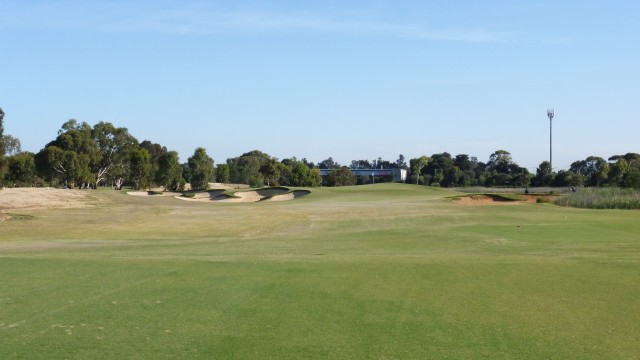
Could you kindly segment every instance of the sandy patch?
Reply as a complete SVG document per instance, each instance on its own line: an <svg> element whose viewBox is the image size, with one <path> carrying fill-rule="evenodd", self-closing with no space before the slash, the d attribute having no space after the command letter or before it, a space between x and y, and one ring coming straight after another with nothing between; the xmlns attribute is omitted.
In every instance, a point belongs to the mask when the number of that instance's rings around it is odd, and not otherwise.
<svg viewBox="0 0 640 360"><path fill-rule="evenodd" d="M311 192L307 190L294 190L294 191L284 194L275 195L270 198L269 198L264 201L287 201L296 199L302 196L308 195Z"/></svg>
<svg viewBox="0 0 640 360"><path fill-rule="evenodd" d="M287 188L283 187L276 187L272 188L267 188L245 191L243 190L237 191L231 196L225 194L223 189L197 193L192 197L176 196L177 199L188 201L200 201L241 202L277 201L282 201L293 200L301 196L307 195L311 192L307 190L297 190L291 191Z"/></svg>
<svg viewBox="0 0 640 360"><path fill-rule="evenodd" d="M0 210L28 209L65 208L83 208L95 206L95 198L91 195L96 190L89 190L42 188L5 188L0 191Z"/></svg>
<svg viewBox="0 0 640 360"><path fill-rule="evenodd" d="M154 191L131 191L127 192L128 195L137 196L177 196L182 194L180 193L172 192Z"/></svg>
<svg viewBox="0 0 640 360"><path fill-rule="evenodd" d="M519 200L512 200L496 195L475 194L464 196L454 199L454 203L462 205L519 205L529 203L536 203L538 198L543 198L547 202L552 202L558 197L553 195L518 195L522 198Z"/></svg>

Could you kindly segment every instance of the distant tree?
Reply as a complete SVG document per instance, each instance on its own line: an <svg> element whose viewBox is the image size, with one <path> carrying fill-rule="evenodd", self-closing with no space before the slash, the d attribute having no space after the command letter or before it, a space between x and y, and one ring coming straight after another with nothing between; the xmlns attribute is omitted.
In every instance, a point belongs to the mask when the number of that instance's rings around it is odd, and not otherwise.
<svg viewBox="0 0 640 360"><path fill-rule="evenodd" d="M253 150L253 151L243 154L239 157L227 159L227 163L229 166L230 182L235 183L248 184L252 184L256 187L263 186L264 179L260 171L261 166L272 159L269 155L257 150Z"/></svg>
<svg viewBox="0 0 640 360"><path fill-rule="evenodd" d="M217 167L216 174L216 178L217 182L222 183L228 183L230 179L229 166L228 164L218 164Z"/></svg>
<svg viewBox="0 0 640 360"><path fill-rule="evenodd" d="M10 185L25 186L32 186L36 179L36 171L34 154L30 152L21 152L7 158L7 172L5 175L5 182Z"/></svg>
<svg viewBox="0 0 640 360"><path fill-rule="evenodd" d="M340 167L342 168L332 170L327 176L327 186L352 186L356 184L356 177L347 166Z"/></svg>
<svg viewBox="0 0 640 360"><path fill-rule="evenodd" d="M260 168L260 172L262 175L263 179L266 183L267 186L275 186L279 185L280 173L280 169L279 164L280 164L277 160L273 159L268 159L270 160L265 161Z"/></svg>
<svg viewBox="0 0 640 360"><path fill-rule="evenodd" d="M278 163L278 169L279 175L278 184L284 186L290 185L290 178L292 167L282 162Z"/></svg>
<svg viewBox="0 0 640 360"><path fill-rule="evenodd" d="M36 166L40 175L54 186L62 184L71 188L89 183L93 183L92 175L90 169L90 156L70 150L64 150L54 145L50 145L35 155Z"/></svg>
<svg viewBox="0 0 640 360"><path fill-rule="evenodd" d="M322 183L322 176L319 168L312 168L310 172L308 179L308 186L311 187L317 187L321 185Z"/></svg>
<svg viewBox="0 0 640 360"><path fill-rule="evenodd" d="M6 171L6 163L5 159L6 149L4 131L4 123L3 125L4 116L5 114L1 107L0 110L0 183L3 178Z"/></svg>
<svg viewBox="0 0 640 360"><path fill-rule="evenodd" d="M139 148L141 149L133 149L129 150L130 175L130 179L133 185L134 189L139 190L148 188L150 185L152 172L151 157L148 151L145 149Z"/></svg>
<svg viewBox="0 0 640 360"><path fill-rule="evenodd" d="M427 156L420 156L422 157L410 159L410 165L412 172L415 176L416 180L416 185L418 185L422 170L428 166L431 160L431 158Z"/></svg>
<svg viewBox="0 0 640 360"><path fill-rule="evenodd" d="M289 177L289 181L290 185L295 186L311 186L310 181L311 172L308 166L302 162L296 162L292 167L290 176Z"/></svg>
<svg viewBox="0 0 640 360"><path fill-rule="evenodd" d="M159 185L163 185L163 176L159 170L160 165L159 164L161 157L167 153L168 149L160 144L147 140L142 141L139 146L139 147L148 151L150 155L151 169L151 178L152 182Z"/></svg>
<svg viewBox="0 0 640 360"><path fill-rule="evenodd" d="M399 156L395 163L395 168L403 169L407 169L408 168L407 165L405 158L403 154L399 154Z"/></svg>
<svg viewBox="0 0 640 360"><path fill-rule="evenodd" d="M637 167L630 167L629 171L625 174L622 184L623 187L630 188L640 189L640 169Z"/></svg>
<svg viewBox="0 0 640 360"><path fill-rule="evenodd" d="M487 171L494 171L498 173L510 174L511 172L513 162L511 154L505 150L498 150L493 153L490 156L489 162L487 164Z"/></svg>
<svg viewBox="0 0 640 360"><path fill-rule="evenodd" d="M320 169L335 169L340 167L340 166L337 162L336 163L332 157L329 157L329 158L322 161L317 164L317 167Z"/></svg>
<svg viewBox="0 0 640 360"><path fill-rule="evenodd" d="M467 186L475 184L477 181L477 172L479 169L478 162L476 157L471 157L466 154L460 154L455 156L453 165L461 170L462 173L458 180L458 186Z"/></svg>
<svg viewBox="0 0 640 360"><path fill-rule="evenodd" d="M560 170L552 177L552 181L550 185L556 187L564 187L573 186L577 187L579 186L583 186L585 181L585 177L581 174L575 173L571 171L564 170Z"/></svg>
<svg viewBox="0 0 640 360"><path fill-rule="evenodd" d="M446 152L432 155L428 164L423 170L424 173L431 175L430 181L430 185L452 186L456 185L461 174L452 169L454 165L453 157L449 153ZM449 178L445 181L446 174L449 174ZM454 174L459 177L454 178Z"/></svg>
<svg viewBox="0 0 640 360"><path fill-rule="evenodd" d="M460 183L460 179L463 177L463 173L456 165L450 167L444 172L444 176L440 184L441 186L446 187L451 187L456 186Z"/></svg>
<svg viewBox="0 0 640 360"><path fill-rule="evenodd" d="M53 183L62 183L70 187L81 186L87 186L91 184L95 184L96 178L92 170L98 167L102 159L102 155L99 147L92 135L92 129L86 122L78 123L74 118L63 124L56 139L46 145L44 149L35 155L38 172L44 178Z"/></svg>
<svg viewBox="0 0 640 360"><path fill-rule="evenodd" d="M192 189L208 189L208 183L212 180L214 173L214 160L208 156L205 149L200 147L195 150L193 155L188 159L188 163Z"/></svg>
<svg viewBox="0 0 640 360"><path fill-rule="evenodd" d="M531 180L531 185L536 186L550 186L553 182L554 176L551 171L551 165L549 161L542 161L536 170L536 174Z"/></svg>
<svg viewBox="0 0 640 360"><path fill-rule="evenodd" d="M586 184L590 186L600 186L605 183L608 178L609 170L609 166L603 158L595 156L590 156L584 160L573 162L570 167L570 171L575 172L573 173L584 175L586 179Z"/></svg>
<svg viewBox="0 0 640 360"><path fill-rule="evenodd" d="M174 151L170 151L161 155L158 161L158 170L156 178L158 182L158 184L164 186L165 190L169 189L175 191L179 189L182 179L182 168L179 162L178 153Z"/></svg>
<svg viewBox="0 0 640 360"><path fill-rule="evenodd" d="M610 163L609 166L610 170L609 174L608 179L609 184L617 186L623 186L624 177L628 173L630 168L629 164L625 158L620 157L614 163Z"/></svg>
<svg viewBox="0 0 640 360"><path fill-rule="evenodd" d="M100 122L92 128L92 135L94 140L98 147L100 154L100 161L94 163L92 170L96 180L96 186L108 180L118 182L117 178L121 180L126 176L126 172L129 165L128 163L130 150L138 147L138 141L130 134L126 128L116 128L113 124L106 122Z"/></svg>
<svg viewBox="0 0 640 360"><path fill-rule="evenodd" d="M351 169L369 169L373 168L373 165L367 160L353 160L351 163Z"/></svg>
<svg viewBox="0 0 640 360"><path fill-rule="evenodd" d="M10 156L15 155L21 152L21 145L20 140L16 138L9 134L3 136L3 138L0 142L4 147L4 155L6 156Z"/></svg>

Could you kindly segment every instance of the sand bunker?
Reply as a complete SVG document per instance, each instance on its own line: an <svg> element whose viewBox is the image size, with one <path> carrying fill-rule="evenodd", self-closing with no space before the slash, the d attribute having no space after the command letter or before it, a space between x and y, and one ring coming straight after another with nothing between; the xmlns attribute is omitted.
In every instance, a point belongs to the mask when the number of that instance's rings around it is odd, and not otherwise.
<svg viewBox="0 0 640 360"><path fill-rule="evenodd" d="M288 193L275 195L271 197L264 200L265 201L286 201L293 200L298 198L309 194L311 192L308 190L295 190L293 191Z"/></svg>
<svg viewBox="0 0 640 360"><path fill-rule="evenodd" d="M93 190L64 189L44 188L5 188L0 191L0 210L27 209L69 208L83 208L96 206Z"/></svg>
<svg viewBox="0 0 640 360"><path fill-rule="evenodd" d="M454 198L454 203L462 205L519 205L529 203L536 203L539 197L540 198L544 199L544 202L552 202L558 197L551 195L518 195L517 199L508 198L500 195L492 194L473 194Z"/></svg>
<svg viewBox="0 0 640 360"><path fill-rule="evenodd" d="M225 193L225 190L214 190L206 192L197 193L192 197L177 196L178 199L189 201L209 201L232 202L248 202L271 201L282 201L293 200L310 193L310 190L293 190L283 187L274 187L245 191L241 190L233 193Z"/></svg>

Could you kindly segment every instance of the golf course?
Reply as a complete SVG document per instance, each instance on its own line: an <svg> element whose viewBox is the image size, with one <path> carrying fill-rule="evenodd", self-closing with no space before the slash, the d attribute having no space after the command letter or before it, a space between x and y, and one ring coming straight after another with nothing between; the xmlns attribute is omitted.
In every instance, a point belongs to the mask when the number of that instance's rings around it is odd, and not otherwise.
<svg viewBox="0 0 640 360"><path fill-rule="evenodd" d="M132 196L116 190L4 189L0 195L0 359L638 359L640 355L640 211L576 209L537 201L462 201L463 193L432 187L390 183L373 185L283 190L275 195L291 194L286 201L214 201L197 195L205 201L190 201L163 195Z"/></svg>

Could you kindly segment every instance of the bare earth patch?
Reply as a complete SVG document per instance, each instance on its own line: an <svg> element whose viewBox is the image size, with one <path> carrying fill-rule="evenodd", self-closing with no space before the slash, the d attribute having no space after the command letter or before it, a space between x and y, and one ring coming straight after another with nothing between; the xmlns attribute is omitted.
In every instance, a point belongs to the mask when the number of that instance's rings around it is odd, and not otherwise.
<svg viewBox="0 0 640 360"><path fill-rule="evenodd" d="M310 190L297 190L291 191L287 188L283 187L276 187L272 188L267 188L245 191L244 190L236 191L232 196L223 194L224 190L215 190L196 194L190 198L178 196L175 197L182 200L190 201L209 202L207 201L230 202L248 202L271 201L284 201L293 200L310 193Z"/></svg>
<svg viewBox="0 0 640 360"><path fill-rule="evenodd" d="M475 194L459 197L454 199L454 203L462 205L519 205L529 203L536 203L538 198L544 199L544 202L552 202L558 197L554 195L519 195L522 199L509 199L498 195L482 194Z"/></svg>
<svg viewBox="0 0 640 360"><path fill-rule="evenodd" d="M80 208L95 207L91 192L95 190L77 190L46 188L5 188L0 191L0 210L29 209L66 208ZM6 214L1 215L6 217Z"/></svg>

